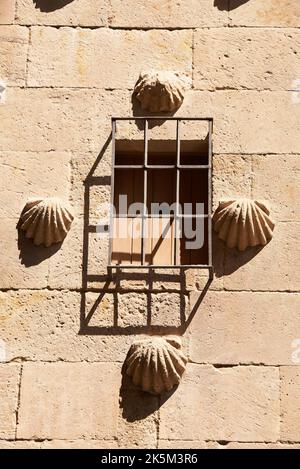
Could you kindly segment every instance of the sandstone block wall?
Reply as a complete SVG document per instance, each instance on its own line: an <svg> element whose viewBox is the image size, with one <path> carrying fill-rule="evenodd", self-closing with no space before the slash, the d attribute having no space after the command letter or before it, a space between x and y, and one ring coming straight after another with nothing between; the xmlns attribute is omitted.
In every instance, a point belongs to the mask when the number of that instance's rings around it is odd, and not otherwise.
<svg viewBox="0 0 300 469"><path fill-rule="evenodd" d="M299 0L136 0L77 0L55 3L44 0L2 0L0 7L0 79L3 90L0 96L0 358L0 448L248 448L300 448L300 330L299 261L300 49L300 9ZM92 224L99 218L98 206L110 198L110 116L131 116L135 110L130 97L140 71L148 68L173 69L188 76L192 84L177 115L214 117L213 206L223 197L244 196L269 201L276 224L273 240L263 249L253 249L240 253L228 250L214 235L215 279L205 296L203 273L187 272L183 279L171 273L149 276L122 275L107 281L107 239L86 230L87 216ZM189 361L181 386L173 393L159 397L139 393L121 373L122 364L133 339L151 333L176 333L183 336L183 346ZM76 218L64 243L47 249L34 247L15 229L19 215L28 197L54 195L69 199Z"/></svg>

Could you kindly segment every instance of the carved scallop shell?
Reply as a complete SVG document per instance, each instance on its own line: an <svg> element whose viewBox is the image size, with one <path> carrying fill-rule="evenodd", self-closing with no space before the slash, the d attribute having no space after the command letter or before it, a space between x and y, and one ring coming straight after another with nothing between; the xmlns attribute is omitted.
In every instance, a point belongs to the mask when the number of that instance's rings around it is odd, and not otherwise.
<svg viewBox="0 0 300 469"><path fill-rule="evenodd" d="M171 112L177 110L183 102L185 90L185 83L186 79L181 78L177 73L168 71L152 71L154 72L141 73L134 90L136 97L141 104L141 109L153 112Z"/></svg>
<svg viewBox="0 0 300 469"><path fill-rule="evenodd" d="M214 229L218 234L219 238L223 240L229 248L237 247L240 251L244 251L247 247L259 245L265 246L273 237L274 224L269 216L270 212L264 203L255 200L255 201L245 198L234 200L229 200L221 201L213 216Z"/></svg>
<svg viewBox="0 0 300 469"><path fill-rule="evenodd" d="M172 338L153 337L143 340L139 340L133 343L128 353L125 363L126 374L131 377L133 383L144 391L154 394L160 394L165 391L169 391L175 386L179 384L182 375L186 367L187 359L181 350L181 342L179 338Z"/></svg>
<svg viewBox="0 0 300 469"><path fill-rule="evenodd" d="M72 222L74 218L68 207L59 198L53 197L49 198L41 199L29 199L24 208L20 217L18 227L24 231L25 231L27 238L32 238L35 245L39 246L39 245L43 244L48 247L55 243L61 242L65 237L70 229Z"/></svg>

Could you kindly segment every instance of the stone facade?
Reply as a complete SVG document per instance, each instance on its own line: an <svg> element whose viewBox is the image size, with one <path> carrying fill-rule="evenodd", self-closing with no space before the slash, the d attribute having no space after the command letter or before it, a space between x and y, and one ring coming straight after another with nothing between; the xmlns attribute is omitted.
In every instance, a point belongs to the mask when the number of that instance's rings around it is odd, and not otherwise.
<svg viewBox="0 0 300 469"><path fill-rule="evenodd" d="M299 235L300 75L300 8L298 0L138 0L76 0L52 3L45 0L0 0L0 80L7 90L0 97L0 216L0 448L300 448L300 406ZM110 116L130 116L134 112L131 96L140 72L146 68L178 71L192 83L176 116L213 116L214 124L213 206L222 198L243 197L269 202L276 225L273 240L266 246L240 252L226 248L217 236L213 237L215 277L206 295L201 294L206 280L199 272L187 272L183 282L171 273L121 277L107 281L107 240L85 230L87 209L91 220L98 220L97 206L110 198ZM161 396L148 395L136 389L120 370L132 342L149 334L181 334L188 367L177 390ZM28 197L54 196L69 200L76 218L62 246L34 247L16 228L19 216Z"/></svg>

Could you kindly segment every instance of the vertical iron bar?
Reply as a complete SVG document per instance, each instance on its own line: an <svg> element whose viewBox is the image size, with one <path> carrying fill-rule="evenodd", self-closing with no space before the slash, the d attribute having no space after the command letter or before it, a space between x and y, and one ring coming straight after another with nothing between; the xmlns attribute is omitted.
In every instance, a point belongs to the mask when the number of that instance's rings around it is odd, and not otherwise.
<svg viewBox="0 0 300 469"><path fill-rule="evenodd" d="M144 265L145 263L145 239L144 241L145 233L145 223L147 203L147 173L148 151L148 121L146 118L144 121L144 167L143 172L144 176L143 207L142 223L141 238L141 264Z"/></svg>
<svg viewBox="0 0 300 469"><path fill-rule="evenodd" d="M176 178L176 194L175 215L174 220L175 224L174 229L175 230L174 237L174 265L178 264L177 263L177 236L178 230L177 223L179 218L178 217L179 192L180 184L180 168L179 170L180 162L180 120L178 119L176 123Z"/></svg>
<svg viewBox="0 0 300 469"><path fill-rule="evenodd" d="M212 265L212 257L213 259L212 252L212 164L213 142L212 138L213 126L213 122L209 121L208 125L209 129L209 149L208 154L209 160L208 162L209 166L208 173L208 262L211 267Z"/></svg>
<svg viewBox="0 0 300 469"><path fill-rule="evenodd" d="M110 201L111 199L110 213L109 236L109 245L108 262L109 266L112 262L112 251L113 233L114 215L113 211L114 203L114 193L115 171L115 144L116 124L116 120L112 118L112 150L111 173L111 194Z"/></svg>

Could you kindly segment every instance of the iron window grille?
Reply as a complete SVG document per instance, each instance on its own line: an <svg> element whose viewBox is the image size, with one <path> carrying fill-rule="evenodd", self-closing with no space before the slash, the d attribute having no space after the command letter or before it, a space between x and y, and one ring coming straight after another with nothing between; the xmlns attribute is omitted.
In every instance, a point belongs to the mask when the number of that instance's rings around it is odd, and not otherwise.
<svg viewBox="0 0 300 469"><path fill-rule="evenodd" d="M108 272L111 274L113 270L124 269L205 269L209 270L209 276L211 279L213 275L212 254L212 167L213 145L212 137L213 131L213 118L207 117L186 117L154 117L112 117L112 166L111 189L111 206L113 208L115 192L115 178L116 170L125 169L138 169L143 171L143 213L134 217L141 217L142 222L141 239L141 260L140 264L114 264L112 260L114 220L116 218L112 209L110 214L109 237ZM148 171L154 169L167 169L175 169L176 175L176 208L174 216L175 225L174 248L174 263L161 265L145 263L145 220L150 217L146 214L147 200L147 193ZM207 213L199 215L188 215L189 218L201 217L207 219L207 226L206 230L208 254L207 256L208 262L204 264L181 264L177 263L177 253L176 248L177 236L176 232L177 226L177 222L186 216L178 212L180 182L181 170L189 169L208 170L208 177ZM161 165L157 164L153 165L148 163L148 138L149 122L154 120L159 121L176 121L176 161L174 165ZM208 164L181 164L180 135L180 123L183 121L206 121L208 125ZM134 121L143 124L144 133L143 144L144 149L143 154L143 162L140 164L116 164L116 143L117 125L118 121ZM156 216L158 215L150 215L151 218ZM125 218L130 216L126 215Z"/></svg>

